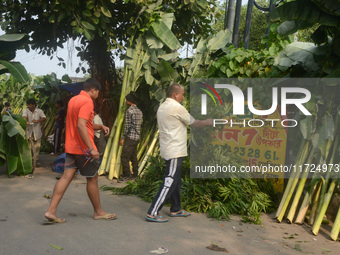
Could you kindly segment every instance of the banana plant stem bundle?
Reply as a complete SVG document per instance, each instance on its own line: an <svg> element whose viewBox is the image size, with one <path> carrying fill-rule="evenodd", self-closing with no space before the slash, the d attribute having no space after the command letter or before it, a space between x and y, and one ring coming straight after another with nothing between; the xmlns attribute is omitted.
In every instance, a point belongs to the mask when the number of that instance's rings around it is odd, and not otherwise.
<svg viewBox="0 0 340 255"><path fill-rule="evenodd" d="M310 154L307 161L307 165L305 168L301 178L293 201L290 208L289 212L287 216L287 221L290 223L292 223L295 215L296 210L304 188L309 172L309 167L308 167L311 163L313 159L314 150L312 149L310 152Z"/></svg>
<svg viewBox="0 0 340 255"><path fill-rule="evenodd" d="M289 179L283 195L276 213L275 218L279 218L278 217L280 214L285 201L286 201L289 191L292 185L293 180L293 176L292 175ZM306 144L306 140L303 140L299 147L298 154L296 158L295 163L297 164L300 157L303 149Z"/></svg>
<svg viewBox="0 0 340 255"><path fill-rule="evenodd" d="M340 229L340 209L339 207L337 214L337 215L333 224L333 225L330 236L332 240L336 241L338 237Z"/></svg>
<svg viewBox="0 0 340 255"><path fill-rule="evenodd" d="M292 181L291 187L289 188L287 192L288 192L287 196L283 204L282 209L277 219L278 222L281 222L283 218L288 207L289 203L299 179L300 173L299 171L296 171L296 173L293 173L293 177L291 177ZM299 164L297 165L302 165L305 161L308 155L308 153L310 149L310 143L308 140L305 146L304 145L303 151L301 155L301 157L298 161Z"/></svg>
<svg viewBox="0 0 340 255"><path fill-rule="evenodd" d="M316 219L313 226L312 231L314 235L317 235L319 231L322 221L327 209L333 193L336 185L336 181L335 183L334 179L331 183L327 193L324 199L324 201L321 207L321 210Z"/></svg>

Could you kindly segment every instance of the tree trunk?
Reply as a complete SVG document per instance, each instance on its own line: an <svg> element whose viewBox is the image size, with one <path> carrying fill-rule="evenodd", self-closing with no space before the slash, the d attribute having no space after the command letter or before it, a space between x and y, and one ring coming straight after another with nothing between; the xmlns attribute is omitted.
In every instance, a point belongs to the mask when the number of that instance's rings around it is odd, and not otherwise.
<svg viewBox="0 0 340 255"><path fill-rule="evenodd" d="M85 57L89 65L91 77L96 78L100 83L102 87L102 90L96 102L101 110L101 115L104 123L108 126L112 126L115 118L116 118L118 109L119 99L116 101L109 96L109 92L115 89L119 89L121 83L117 74L115 65L114 58L111 51L103 51L107 46L106 42L101 38L97 36L91 41L90 41L85 53L89 55Z"/></svg>

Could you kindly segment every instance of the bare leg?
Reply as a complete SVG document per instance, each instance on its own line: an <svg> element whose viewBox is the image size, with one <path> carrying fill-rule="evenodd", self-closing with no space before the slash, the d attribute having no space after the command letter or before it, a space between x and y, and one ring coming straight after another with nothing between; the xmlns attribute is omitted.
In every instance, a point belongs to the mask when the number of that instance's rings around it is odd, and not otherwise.
<svg viewBox="0 0 340 255"><path fill-rule="evenodd" d="M88 176L87 179L87 192L90 200L93 206L94 210L94 218L108 215L108 218L112 218L117 216L114 214L109 215L109 214L104 211L101 206L99 193L98 186L98 174L94 175L96 176L89 178Z"/></svg>
<svg viewBox="0 0 340 255"><path fill-rule="evenodd" d="M55 185L50 205L48 209L45 214L45 217L49 220L55 220L59 218L56 215L56 211L59 204L65 192L73 178L76 171L75 167L74 169L65 169L65 170L62 176L59 181Z"/></svg>

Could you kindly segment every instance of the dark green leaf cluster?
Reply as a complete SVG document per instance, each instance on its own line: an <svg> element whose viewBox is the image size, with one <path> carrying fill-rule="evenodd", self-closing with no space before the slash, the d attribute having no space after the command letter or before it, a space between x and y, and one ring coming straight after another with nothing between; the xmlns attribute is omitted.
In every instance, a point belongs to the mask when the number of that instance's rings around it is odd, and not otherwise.
<svg viewBox="0 0 340 255"><path fill-rule="evenodd" d="M2 117L1 129L0 134L0 166L7 160L7 173L9 177L16 170L18 175L25 175L29 174L32 170L32 160L31 153L25 132L26 126L26 120L22 116L18 115L12 115L6 112Z"/></svg>
<svg viewBox="0 0 340 255"><path fill-rule="evenodd" d="M183 166L181 193L182 205L184 209L200 213L205 213L210 217L218 219L229 219L229 214L237 214L242 215L244 220L250 222L258 224L261 222L260 217L260 213L272 210L276 200L276 193L271 182L261 179L257 179L245 178L241 179L237 178L213 179L198 179L190 178L190 161L188 159L184 161ZM114 194L122 194L137 195L147 202L151 202L156 195L162 183L164 172L164 160L159 157L152 157L147 171L143 177L132 182L128 182L126 187L120 188L115 188L107 186L100 187L104 190L112 190Z"/></svg>
<svg viewBox="0 0 340 255"><path fill-rule="evenodd" d="M302 29L311 29L312 33L310 37L316 45L296 43L285 49L278 57L277 62L282 63L287 63L279 68L286 70L290 69L290 73L296 77L302 77L303 75L307 77L325 77L332 78L339 77L339 62L340 52L339 48L340 36L339 30L340 18L340 3L336 0L296 0L294 1L284 2L269 15L272 22L282 22L277 31L282 35L292 34ZM302 54L295 53L301 49Z"/></svg>
<svg viewBox="0 0 340 255"><path fill-rule="evenodd" d="M208 77L217 78L237 78L241 77L248 78L263 78L278 77L282 72L273 66L274 61L274 57L277 53L277 49L273 49L259 51L249 50L245 50L241 48L235 48L232 46L228 48L225 54L214 61L211 66L208 70L207 75Z"/></svg>
<svg viewBox="0 0 340 255"><path fill-rule="evenodd" d="M176 17L173 28L175 35L183 42L193 43L195 37L199 35L207 35L210 31L210 21L214 11L215 1L211 0L207 1L198 0L192 1L175 1L169 0L159 1L144 0L140 1L134 0L125 1L121 0L103 0L99 1L95 0L79 1L36 1L30 0L22 1L4 0L0 9L1 29L9 33L24 33L30 35L30 42L31 48L40 50L40 53L51 56L56 52L58 47L63 48L63 44L70 38L75 39L80 38L81 43L84 47L79 48L80 51L79 56L87 60L86 56L83 54L87 49L89 42L96 39L104 43L98 50L102 52L110 52L111 49L124 50L130 39L132 43L142 33L148 31L152 23L159 18L160 14L165 13L174 13ZM29 51L29 46L26 44L26 50Z"/></svg>
<svg viewBox="0 0 340 255"><path fill-rule="evenodd" d="M15 77L19 82L25 82L29 80L29 77L25 68L19 62L11 61L15 58L16 54L16 50L20 48L23 44L27 42L28 36L24 34L6 34L0 36L0 74L9 73Z"/></svg>

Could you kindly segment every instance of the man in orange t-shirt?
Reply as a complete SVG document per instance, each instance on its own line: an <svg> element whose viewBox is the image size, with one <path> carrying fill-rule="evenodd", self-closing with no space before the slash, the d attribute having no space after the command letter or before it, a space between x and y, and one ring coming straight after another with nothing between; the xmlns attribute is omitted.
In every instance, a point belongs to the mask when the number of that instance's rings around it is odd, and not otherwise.
<svg viewBox="0 0 340 255"><path fill-rule="evenodd" d="M87 178L87 192L94 209L93 219L106 219L111 220L116 219L116 215L106 213L101 206L98 187L98 175L97 173L99 166L97 162L100 156L94 143L94 130L102 130L107 136L109 133L109 128L103 125L93 124L94 110L94 106L93 101L98 97L101 87L99 83L96 79L90 78L84 82L83 89L80 94L74 97L69 101L68 106L66 122L66 130L65 149L66 155L64 172L60 180L56 183L50 205L45 215L48 221L45 223L60 223L65 222L65 219L61 219L56 216L56 211L59 203L75 174L78 168L80 173Z"/></svg>

